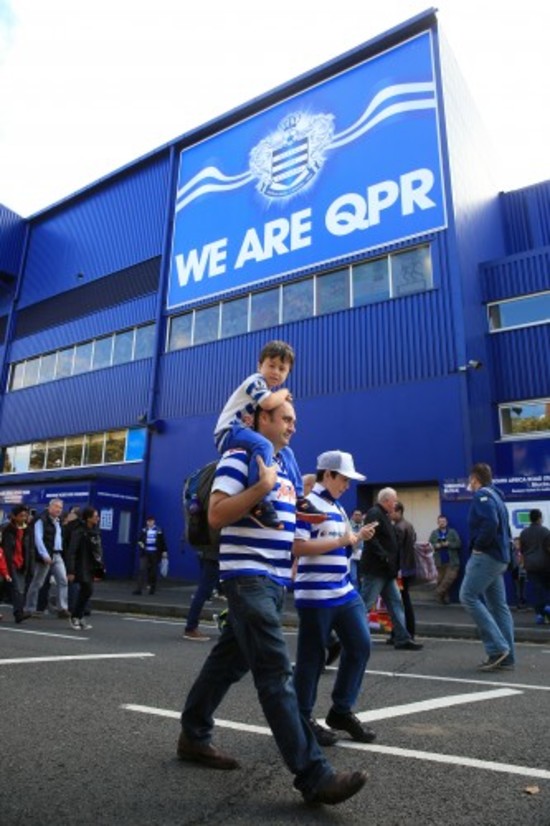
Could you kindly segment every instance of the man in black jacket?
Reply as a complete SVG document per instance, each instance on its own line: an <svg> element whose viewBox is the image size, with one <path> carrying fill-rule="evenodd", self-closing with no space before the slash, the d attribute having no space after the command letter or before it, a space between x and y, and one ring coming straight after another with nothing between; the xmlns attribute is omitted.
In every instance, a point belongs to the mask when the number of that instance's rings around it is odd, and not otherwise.
<svg viewBox="0 0 550 826"><path fill-rule="evenodd" d="M361 594L368 612L375 603L378 597L381 596L392 619L394 647L400 650L420 650L423 646L413 640L407 630L403 605L397 582L397 577L400 565L398 540L391 516L394 512L397 501L397 495L394 489L387 487L379 492L376 505L369 509L365 518L366 523L378 522L374 537L365 542L360 566L362 577L362 587Z"/></svg>
<svg viewBox="0 0 550 826"><path fill-rule="evenodd" d="M532 509L529 515L531 524L520 533L520 549L523 556L524 564L529 580L533 586L536 616L535 622L540 625L550 621L550 530L542 525L543 517L540 509Z"/></svg>
<svg viewBox="0 0 550 826"><path fill-rule="evenodd" d="M17 504L12 508L9 521L0 527L1 537L0 542L4 552L11 581L9 585L15 623L19 623L31 616L30 612L24 611L26 583L33 573L34 565L34 548L32 528L28 527L29 511L25 505Z"/></svg>

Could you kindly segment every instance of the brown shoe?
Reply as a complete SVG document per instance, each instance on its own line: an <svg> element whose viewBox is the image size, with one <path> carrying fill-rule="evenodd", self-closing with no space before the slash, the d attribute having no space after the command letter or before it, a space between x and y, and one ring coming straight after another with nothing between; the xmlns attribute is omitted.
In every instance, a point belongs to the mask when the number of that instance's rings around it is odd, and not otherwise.
<svg viewBox="0 0 550 826"><path fill-rule="evenodd" d="M58 618L63 619L70 618L70 612L67 610L59 610L57 613Z"/></svg>
<svg viewBox="0 0 550 826"><path fill-rule="evenodd" d="M210 768L225 770L231 770L240 768L239 762L234 758L220 751L211 744L206 744L189 740L183 731L182 731L179 737L177 748L177 756L181 760L198 763Z"/></svg>
<svg viewBox="0 0 550 826"><path fill-rule="evenodd" d="M366 772L362 771L354 772L340 772L334 774L318 788L314 794L305 798L308 804L318 804L335 805L344 801L356 794L365 784L368 776Z"/></svg>
<svg viewBox="0 0 550 826"><path fill-rule="evenodd" d="M210 641L211 637L201 632L198 628L190 630L185 630L182 638L200 642L205 642Z"/></svg>

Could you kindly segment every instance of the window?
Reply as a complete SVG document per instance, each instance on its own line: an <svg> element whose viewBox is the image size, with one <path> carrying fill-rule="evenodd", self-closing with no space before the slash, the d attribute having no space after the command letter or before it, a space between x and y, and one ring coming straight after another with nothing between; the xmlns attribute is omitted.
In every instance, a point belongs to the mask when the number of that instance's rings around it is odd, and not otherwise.
<svg viewBox="0 0 550 826"><path fill-rule="evenodd" d="M56 362L57 356L56 352L41 356L40 362L39 381L40 383L52 381L54 379L56 370Z"/></svg>
<svg viewBox="0 0 550 826"><path fill-rule="evenodd" d="M399 253L395 253L390 256L392 281L392 297L397 297L428 290L432 285L432 273L430 249L427 245Z"/></svg>
<svg viewBox="0 0 550 826"><path fill-rule="evenodd" d="M135 335L134 360L152 357L154 349L155 331L155 327L153 324L149 324L136 328Z"/></svg>
<svg viewBox="0 0 550 826"><path fill-rule="evenodd" d="M84 438L82 435L77 437L68 437L66 440L65 463L65 467L77 467L82 465L83 458Z"/></svg>
<svg viewBox="0 0 550 826"><path fill-rule="evenodd" d="M550 435L550 398L541 400L516 402L500 406L499 410L500 414L501 434L503 438L525 438Z"/></svg>
<svg viewBox="0 0 550 826"><path fill-rule="evenodd" d="M250 329L251 331L264 329L279 324L279 297L280 293L279 288L259 292L251 295L251 312Z"/></svg>
<svg viewBox="0 0 550 826"><path fill-rule="evenodd" d="M191 312L171 319L168 348L170 351L185 348L192 344L192 338L193 316Z"/></svg>
<svg viewBox="0 0 550 826"><path fill-rule="evenodd" d="M75 346L73 374L77 374L89 371L90 370L92 354L92 341Z"/></svg>
<svg viewBox="0 0 550 826"><path fill-rule="evenodd" d="M390 295L389 270L389 260L386 256L385 258L367 262L353 267L352 272L353 306L360 306L374 302L389 299Z"/></svg>
<svg viewBox="0 0 550 826"><path fill-rule="evenodd" d="M112 360L113 365L125 363L132 361L134 338L134 330L130 330L121 333L117 333L114 338L114 342Z"/></svg>
<svg viewBox="0 0 550 826"><path fill-rule="evenodd" d="M34 359L27 360L25 368L24 379L24 386L27 387L33 386L37 384L39 371L39 366L40 358L32 358Z"/></svg>
<svg viewBox="0 0 550 826"><path fill-rule="evenodd" d="M63 467L64 463L65 444L64 440L54 441L53 440L48 442L46 456L46 469L57 469Z"/></svg>
<svg viewBox="0 0 550 826"><path fill-rule="evenodd" d="M57 356L56 378L58 379L71 376L72 374L74 358L74 347L59 350Z"/></svg>
<svg viewBox="0 0 550 826"><path fill-rule="evenodd" d="M311 278L306 280L291 283L283 285L283 323L286 323L312 317L314 313L313 310L314 305L313 290L314 280Z"/></svg>
<svg viewBox="0 0 550 826"><path fill-rule="evenodd" d="M491 304L488 305L489 328L492 333L497 330L514 328L550 322L550 292L546 292Z"/></svg>
<svg viewBox="0 0 550 826"><path fill-rule="evenodd" d="M117 544L130 544L130 538L131 518L132 514L131 511L120 511L119 518L118 531Z"/></svg>
<svg viewBox="0 0 550 826"><path fill-rule="evenodd" d="M248 296L234 300L225 302L221 305L222 309L222 318L221 337L223 338L242 334L248 332L248 305L249 303Z"/></svg>
<svg viewBox="0 0 550 826"><path fill-rule="evenodd" d="M108 336L95 340L93 350L93 356L92 369L95 370L111 366L111 361L113 341L112 336Z"/></svg>
<svg viewBox="0 0 550 826"><path fill-rule="evenodd" d="M84 447L84 464L87 465L102 464L104 451L105 433L93 434L85 436Z"/></svg>
<svg viewBox="0 0 550 826"><path fill-rule="evenodd" d="M349 267L317 278L316 287L317 285L316 314L320 315L334 312L349 308Z"/></svg>
<svg viewBox="0 0 550 826"><path fill-rule="evenodd" d="M25 362L21 362L16 364L12 365L10 385L9 386L11 390L16 390L20 389L24 386Z"/></svg>
<svg viewBox="0 0 550 826"><path fill-rule="evenodd" d="M209 342L218 339L218 335L220 304L195 311L194 330L194 343L199 344Z"/></svg>
<svg viewBox="0 0 550 826"><path fill-rule="evenodd" d="M41 442L33 443L31 447L28 470L42 470L45 466L47 442Z"/></svg>
<svg viewBox="0 0 550 826"><path fill-rule="evenodd" d="M104 463L119 463L124 461L126 441L126 433L125 429L120 431L111 431L106 434L105 451Z"/></svg>

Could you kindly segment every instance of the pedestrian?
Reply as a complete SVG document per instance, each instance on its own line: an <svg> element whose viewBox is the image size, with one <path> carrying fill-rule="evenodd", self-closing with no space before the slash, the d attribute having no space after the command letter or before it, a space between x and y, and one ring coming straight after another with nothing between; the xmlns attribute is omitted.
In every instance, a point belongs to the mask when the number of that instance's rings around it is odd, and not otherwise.
<svg viewBox="0 0 550 826"><path fill-rule="evenodd" d="M139 557L139 569L136 589L132 591L134 595L141 595L146 584L150 595L155 594L158 577L158 566L162 559L169 557L163 530L157 523L154 514L146 517L146 523L141 531L138 539Z"/></svg>
<svg viewBox="0 0 550 826"><path fill-rule="evenodd" d="M381 596L391 617L393 629L393 645L397 650L420 651L424 646L412 639L407 629L403 604L397 581L400 563L397 534L391 518L397 501L397 493L392 487L385 487L378 494L376 504L367 511L365 518L367 523L376 523L377 527L374 536L365 542L361 562L362 589L361 594L368 612Z"/></svg>
<svg viewBox="0 0 550 826"><path fill-rule="evenodd" d="M516 610L525 611L529 608L526 597L527 575L525 567L523 555L521 551L521 544L520 537L516 536L513 540L512 567L511 572L516 598Z"/></svg>
<svg viewBox="0 0 550 826"><path fill-rule="evenodd" d="M270 411L285 401L293 401L290 392L282 387L294 365L295 357L293 349L288 343L276 340L266 343L259 356L257 372L247 377L232 394L224 406L216 425L214 435L216 446L220 453L233 448L244 448L255 458L250 466L250 484L254 485L258 478L256 457L260 456L267 467L273 463L273 452L271 443L249 425L257 407ZM297 508L301 519L321 518L312 509L311 505L304 496L302 477L292 449L287 446L284 450L286 467L298 497ZM275 510L267 496L255 505L250 517L259 524L267 528L283 529L283 523L277 521Z"/></svg>
<svg viewBox="0 0 550 826"><path fill-rule="evenodd" d="M82 511L81 518L71 532L69 548L67 554L67 569L69 582L76 582L79 586L78 593L75 604L70 617L70 624L73 630L89 630L93 627L84 618L85 607L92 595L94 578L102 574L104 570L102 545L100 532L98 527L100 519L98 511L93 506L87 506Z"/></svg>
<svg viewBox="0 0 550 826"><path fill-rule="evenodd" d="M33 576L28 589L24 611L34 615L37 610L37 601L39 592L47 578L53 575L57 588L57 617L67 619L70 615L68 609L68 584L65 563L63 557L63 549L62 528L60 519L63 508L63 501L58 498L52 498L46 510L34 521L34 538L36 553L36 563Z"/></svg>
<svg viewBox="0 0 550 826"><path fill-rule="evenodd" d="M259 480L249 486L250 455L244 450L234 450L223 456L218 466L210 498L209 517L213 528L221 529L220 572L229 609L229 620L207 658L187 697L181 718L182 727L177 746L178 758L212 768L230 770L239 768L239 761L212 745L215 712L231 686L251 671L261 706L283 759L294 777L294 786L309 803L337 804L357 793L366 781L366 774L361 771L336 773L324 756L306 719L300 713L292 676L292 670L281 621L286 586L290 585L291 553L295 531L296 492L287 470L284 450L294 433L296 419L293 405L287 401L272 410L259 409L255 414L256 430L272 443L275 462L267 467L261 457L257 459ZM283 530L262 528L249 516L253 507L268 496L279 520L283 522Z"/></svg>
<svg viewBox="0 0 550 826"><path fill-rule="evenodd" d="M530 525L520 533L520 548L528 578L533 587L535 614L535 623L540 625L550 621L550 530L543 525L543 517L541 509L535 508L529 511Z"/></svg>
<svg viewBox="0 0 550 826"><path fill-rule="evenodd" d="M404 505L398 500L391 516L397 536L399 549L399 558L401 593L405 616L405 624L411 639L415 640L416 628L415 615L410 593L410 587L414 582L416 570L416 566L414 546L417 539L416 531L411 523L404 518Z"/></svg>
<svg viewBox="0 0 550 826"><path fill-rule="evenodd" d="M430 543L434 549L434 559L438 575L435 593L438 602L443 605L450 604L450 589L458 576L460 568L460 552L462 543L457 531L449 527L447 517L440 513L437 519L437 528L432 531L429 538Z"/></svg>
<svg viewBox="0 0 550 826"><path fill-rule="evenodd" d="M355 589L360 592L360 580L359 567L363 549L363 540L360 540L352 549L350 560L350 579ZM359 533L364 524L364 517L360 509L355 509L352 513L349 520L351 530L355 533Z"/></svg>
<svg viewBox="0 0 550 826"><path fill-rule="evenodd" d="M299 619L297 650L294 678L300 711L307 718L319 744L323 746L333 745L339 739L335 731L346 731L356 742L371 743L377 735L361 722L352 710L357 700L370 653L370 634L363 603L350 578L350 558L354 547L374 534L374 527L361 525L358 532L351 530L347 514L337 501L348 490L351 480L365 481L366 476L356 472L352 455L335 449L323 453L318 457L316 483L309 497L317 510L325 513L326 520L315 526L298 522L293 552L299 561L293 590ZM332 704L325 721L329 729L324 728L313 717L319 679L324 669L331 631L336 633L341 645L340 661L332 693Z"/></svg>
<svg viewBox="0 0 550 826"><path fill-rule="evenodd" d="M514 626L512 615L507 603L504 576L511 559L511 538L508 513L501 493L493 484L491 467L484 463L477 463L470 469L469 486L473 493L468 520L471 554L467 564L459 595L460 601L475 622L487 656L478 668L483 671L492 671L501 668L513 668L515 663Z"/></svg>
<svg viewBox="0 0 550 826"><path fill-rule="evenodd" d="M9 520L1 526L0 531L1 536L0 543L4 551L10 580L9 589L15 623L19 623L31 617L31 613L25 610L25 594L27 582L32 575L34 567L34 545L32 528L28 525L29 511L24 504L16 504L11 510Z"/></svg>
<svg viewBox="0 0 550 826"><path fill-rule="evenodd" d="M211 638L199 629L200 615L205 602L209 600L218 585L219 577L219 547L203 546L196 551L199 557L200 571L198 584L189 608L183 638L189 640L207 643Z"/></svg>

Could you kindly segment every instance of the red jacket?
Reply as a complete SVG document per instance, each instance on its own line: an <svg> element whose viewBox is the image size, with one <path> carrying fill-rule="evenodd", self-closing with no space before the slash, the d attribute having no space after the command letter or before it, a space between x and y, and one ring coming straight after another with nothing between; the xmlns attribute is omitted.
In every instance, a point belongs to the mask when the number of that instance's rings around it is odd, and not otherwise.
<svg viewBox="0 0 550 826"><path fill-rule="evenodd" d="M0 548L0 576L10 581L11 579L4 554L3 548Z"/></svg>

